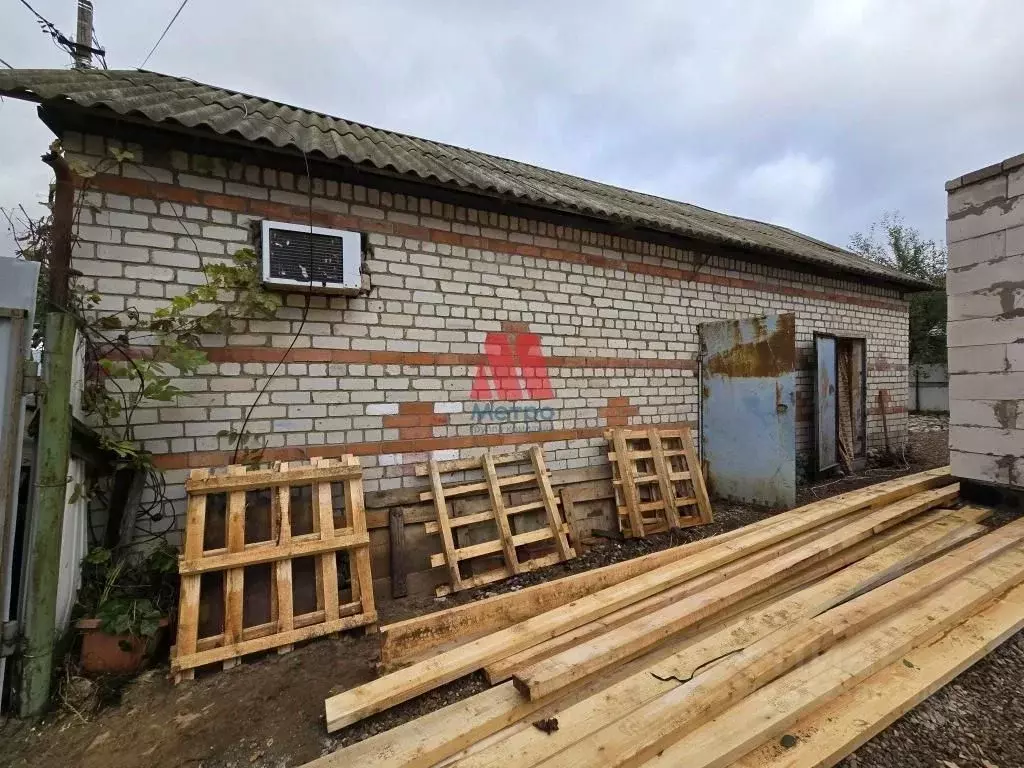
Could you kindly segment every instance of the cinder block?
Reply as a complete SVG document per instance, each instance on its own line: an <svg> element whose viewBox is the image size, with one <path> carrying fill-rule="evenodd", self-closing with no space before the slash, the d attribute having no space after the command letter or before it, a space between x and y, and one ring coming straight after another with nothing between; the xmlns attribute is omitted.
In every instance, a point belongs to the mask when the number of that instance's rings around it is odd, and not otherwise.
<svg viewBox="0 0 1024 768"><path fill-rule="evenodd" d="M1011 369L1011 365L1007 358L1008 344L994 344L992 345L952 347L948 348L948 369L951 374L962 373L1003 372Z"/></svg>
<svg viewBox="0 0 1024 768"><path fill-rule="evenodd" d="M951 243L992 233L1001 230L1024 225L1024 197L1016 197L1004 204L996 203L990 204L977 213L966 213L957 218L947 219L947 241Z"/></svg>
<svg viewBox="0 0 1024 768"><path fill-rule="evenodd" d="M979 263L969 267L947 272L946 290L948 295L971 293L987 289L998 284L1024 284L1024 253L985 263Z"/></svg>
<svg viewBox="0 0 1024 768"><path fill-rule="evenodd" d="M1017 399L1024 391L1024 372L1010 372L1006 373L956 374L950 375L950 400L998 400Z"/></svg>
<svg viewBox="0 0 1024 768"><path fill-rule="evenodd" d="M988 289L978 292L967 294L950 295L947 300L948 318L952 320L959 320L983 318L995 319L1024 308L1024 286L1017 289L1007 288L1003 289L999 288Z"/></svg>
<svg viewBox="0 0 1024 768"><path fill-rule="evenodd" d="M988 203L1005 201L1008 189L1007 176L1003 174L960 188L950 193L947 198L947 213L951 215L974 209L984 209Z"/></svg>
<svg viewBox="0 0 1024 768"><path fill-rule="evenodd" d="M950 321L947 325L948 347L969 346L977 346L1013 343L1020 339L1024 339L1024 317L1015 317L1008 319L991 319L987 318Z"/></svg>
<svg viewBox="0 0 1024 768"><path fill-rule="evenodd" d="M1013 461L1000 457L970 453L953 447L950 453L951 474L955 477L1005 485L1009 484Z"/></svg>
<svg viewBox="0 0 1024 768"><path fill-rule="evenodd" d="M990 234L949 244L948 251L948 269L956 269L974 264L996 260L1007 255L1007 233L1001 230Z"/></svg>

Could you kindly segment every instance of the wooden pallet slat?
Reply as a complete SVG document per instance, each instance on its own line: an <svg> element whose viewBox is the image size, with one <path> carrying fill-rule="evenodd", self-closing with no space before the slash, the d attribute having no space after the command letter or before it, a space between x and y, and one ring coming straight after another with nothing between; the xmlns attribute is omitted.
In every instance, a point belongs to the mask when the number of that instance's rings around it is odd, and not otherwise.
<svg viewBox="0 0 1024 768"><path fill-rule="evenodd" d="M436 595L442 596L464 589L482 585L574 557L576 553L569 543L561 511L562 501L555 497L541 448L536 446L529 450L497 455L486 452L473 459L463 459L441 463L432 459L416 468L416 474L430 476L431 490L420 493L420 500L433 500L437 519L425 525L425 532L440 534L442 551L430 556L431 567L448 567L449 584L437 586ZM484 494L489 505L488 509L452 515L447 505L451 496L463 497ZM454 534L482 524L492 524L497 537L458 546ZM546 527L535 530L516 532L511 519L529 512L543 512ZM440 476L445 469L451 472L467 472L475 470L483 480L465 480L445 485ZM504 495L514 487L515 492L536 494L540 499L516 504L509 503ZM530 464L530 473L498 475L497 465ZM530 551L521 554L517 548L549 542L556 552L549 554ZM501 555L501 566L480 570L486 566L476 559ZM465 576L459 564L472 560L474 573Z"/></svg>
<svg viewBox="0 0 1024 768"><path fill-rule="evenodd" d="M171 666L176 682L193 677L195 667L220 662L226 669L238 663L243 655L274 649L286 653L296 642L360 626L375 627L377 617L373 599L368 537L359 464L353 456L341 460L312 458L309 464L281 463L270 469L252 471L234 464L215 476L208 470L194 470L188 481L189 495L184 547L179 563L181 582L178 635ZM202 575L223 573L224 624L219 634L198 637ZM270 620L254 626L245 626L246 610L245 580L247 567L268 564ZM293 559L312 556L314 565L316 607L313 611L295 616L293 594ZM270 513L270 540L245 543L249 491L269 489ZM224 548L204 550L208 498L211 493L227 493ZM294 536L291 491L294 486L311 486L312 533ZM351 571L351 600L342 605L336 553L346 551ZM346 525L335 526L333 482L344 483Z"/></svg>

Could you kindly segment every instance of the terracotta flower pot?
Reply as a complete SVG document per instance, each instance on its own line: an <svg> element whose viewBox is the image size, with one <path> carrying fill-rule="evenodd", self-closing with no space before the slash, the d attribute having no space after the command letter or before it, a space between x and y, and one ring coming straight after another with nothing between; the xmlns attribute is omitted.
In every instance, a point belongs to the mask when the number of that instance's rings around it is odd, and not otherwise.
<svg viewBox="0 0 1024 768"><path fill-rule="evenodd" d="M108 634L101 630L99 619L80 619L75 626L83 633L80 660L84 670L91 673L134 674L142 668L150 648L155 648L164 630L168 626L169 620L165 618L160 620L160 628L152 638L136 637L127 634L115 635Z"/></svg>

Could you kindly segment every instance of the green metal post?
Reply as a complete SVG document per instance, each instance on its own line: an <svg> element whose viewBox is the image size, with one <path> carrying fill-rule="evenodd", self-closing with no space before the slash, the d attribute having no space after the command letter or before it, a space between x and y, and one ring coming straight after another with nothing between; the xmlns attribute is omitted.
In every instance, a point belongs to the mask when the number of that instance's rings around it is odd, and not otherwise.
<svg viewBox="0 0 1024 768"><path fill-rule="evenodd" d="M29 534L27 590L28 599L24 607L23 654L21 660L20 714L24 717L41 713L48 704L54 659L55 619L63 519L68 493L68 470L71 425L70 398L76 325L73 317L63 312L49 312L46 319L45 349L43 355L45 389L41 399L35 478L35 513L30 521Z"/></svg>
<svg viewBox="0 0 1024 768"><path fill-rule="evenodd" d="M55 146L41 159L53 168L56 179L54 192L52 246L49 261L49 285L43 360L43 390L39 398L40 410L34 477L35 491L27 538L27 566L22 613L24 623L19 692L19 712L23 717L40 714L49 703L53 669L57 595L64 510L67 502L71 425L70 399L76 325L74 316L68 313L75 194L73 174L59 147Z"/></svg>

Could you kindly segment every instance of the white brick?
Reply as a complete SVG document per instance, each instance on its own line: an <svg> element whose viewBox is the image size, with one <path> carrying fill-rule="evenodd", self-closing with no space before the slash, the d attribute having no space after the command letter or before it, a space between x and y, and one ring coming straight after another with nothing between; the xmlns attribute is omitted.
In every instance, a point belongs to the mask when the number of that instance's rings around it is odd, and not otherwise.
<svg viewBox="0 0 1024 768"><path fill-rule="evenodd" d="M130 265L125 267L125 277L156 281L172 281L175 275L174 270L167 267L144 265Z"/></svg>
<svg viewBox="0 0 1024 768"><path fill-rule="evenodd" d="M125 233L124 242L129 245L135 245L156 248L169 249L174 247L175 241L173 237L169 235L145 231L130 231Z"/></svg>
<svg viewBox="0 0 1024 768"><path fill-rule="evenodd" d="M459 413L463 412L463 403L459 402L434 402L434 413L441 414L446 414Z"/></svg>
<svg viewBox="0 0 1024 768"><path fill-rule="evenodd" d="M397 403L371 403L366 406L366 415L393 415L398 414L399 410Z"/></svg>

